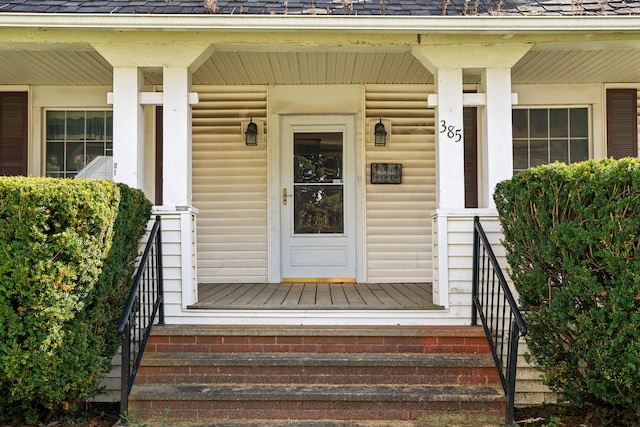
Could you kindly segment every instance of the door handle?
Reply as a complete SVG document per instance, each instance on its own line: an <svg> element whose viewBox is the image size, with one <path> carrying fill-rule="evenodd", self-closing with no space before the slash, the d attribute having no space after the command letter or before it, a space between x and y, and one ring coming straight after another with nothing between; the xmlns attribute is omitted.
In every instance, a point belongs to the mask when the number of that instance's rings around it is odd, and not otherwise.
<svg viewBox="0 0 640 427"><path fill-rule="evenodd" d="M287 203L287 189L285 188L283 188L283 205L286 205Z"/></svg>

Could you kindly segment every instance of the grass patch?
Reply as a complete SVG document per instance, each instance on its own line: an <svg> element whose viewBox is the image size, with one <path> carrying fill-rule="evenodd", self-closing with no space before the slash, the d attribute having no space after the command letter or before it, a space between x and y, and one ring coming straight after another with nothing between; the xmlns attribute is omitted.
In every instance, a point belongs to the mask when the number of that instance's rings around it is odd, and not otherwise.
<svg viewBox="0 0 640 427"><path fill-rule="evenodd" d="M423 427L439 427L443 426L454 427L486 427L504 426L504 416L479 415L475 414L435 414L423 417L418 422L418 426Z"/></svg>

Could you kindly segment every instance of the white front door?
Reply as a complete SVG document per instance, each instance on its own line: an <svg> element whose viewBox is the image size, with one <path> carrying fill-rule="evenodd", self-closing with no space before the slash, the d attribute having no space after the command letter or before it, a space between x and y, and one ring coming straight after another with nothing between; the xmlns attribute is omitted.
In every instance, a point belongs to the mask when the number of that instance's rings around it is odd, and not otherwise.
<svg viewBox="0 0 640 427"><path fill-rule="evenodd" d="M355 226L355 121L353 116L283 116L282 122L281 173L281 264L283 281L354 281L356 276Z"/></svg>

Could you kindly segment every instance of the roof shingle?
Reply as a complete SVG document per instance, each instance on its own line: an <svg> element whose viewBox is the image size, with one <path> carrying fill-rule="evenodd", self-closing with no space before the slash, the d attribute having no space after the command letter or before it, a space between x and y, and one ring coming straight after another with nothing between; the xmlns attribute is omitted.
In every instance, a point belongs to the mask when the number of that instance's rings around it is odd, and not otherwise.
<svg viewBox="0 0 640 427"><path fill-rule="evenodd" d="M215 13L223 15L240 14L342 15L436 16L443 15L451 16L468 15L547 16L640 15L640 0L434 0L218 0ZM66 13L83 14L203 14L212 13L203 0L78 0L0 0L0 13Z"/></svg>

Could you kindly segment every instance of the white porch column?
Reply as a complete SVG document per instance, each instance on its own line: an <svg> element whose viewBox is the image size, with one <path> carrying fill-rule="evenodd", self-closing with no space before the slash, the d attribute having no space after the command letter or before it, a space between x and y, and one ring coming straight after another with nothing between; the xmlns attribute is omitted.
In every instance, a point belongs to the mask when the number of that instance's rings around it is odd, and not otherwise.
<svg viewBox="0 0 640 427"><path fill-rule="evenodd" d="M143 109L138 100L138 95L143 89L143 73L141 69L135 66L115 66L113 70L113 178L116 182L120 182L139 189L143 189L144 167L144 118Z"/></svg>
<svg viewBox="0 0 640 427"><path fill-rule="evenodd" d="M463 86L462 69L438 69L435 76L437 97L436 120L436 203L437 209L448 208L465 208L464 169L463 117Z"/></svg>
<svg viewBox="0 0 640 427"><path fill-rule="evenodd" d="M486 68L482 75L482 90L486 96L486 104L482 111L482 147L480 151L482 155L482 170L485 178L481 180L480 199L480 206L494 208L493 194L497 183L512 177L513 165L512 142L512 105L511 82L511 68Z"/></svg>
<svg viewBox="0 0 640 427"><path fill-rule="evenodd" d="M481 192L480 207L494 206L490 200L495 184L506 177L511 176L512 164L511 133L511 87L510 71L514 64L530 49L532 45L515 43L482 43L466 39L457 42L444 39L429 39L431 43L413 47L412 54L435 75L436 94L430 104L436 106L437 208L433 215L434 242L437 246L434 256L434 302L455 311L463 318L470 318L470 304L450 300L450 282L454 281L458 292L471 293L471 277L464 277L470 270L460 269L450 263L450 249L459 243L449 241L451 223L450 218L468 216L470 220L477 211L465 210L464 184L463 107L465 103L462 82L463 71L473 69L485 70L483 74L483 93L468 97L468 105L483 106L482 143ZM460 230L454 230L457 237Z"/></svg>
<svg viewBox="0 0 640 427"><path fill-rule="evenodd" d="M191 72L189 67L164 67L163 74L163 88L164 94L163 107L163 175L163 206L191 207L192 203L192 110L188 101L189 91L191 87Z"/></svg>

